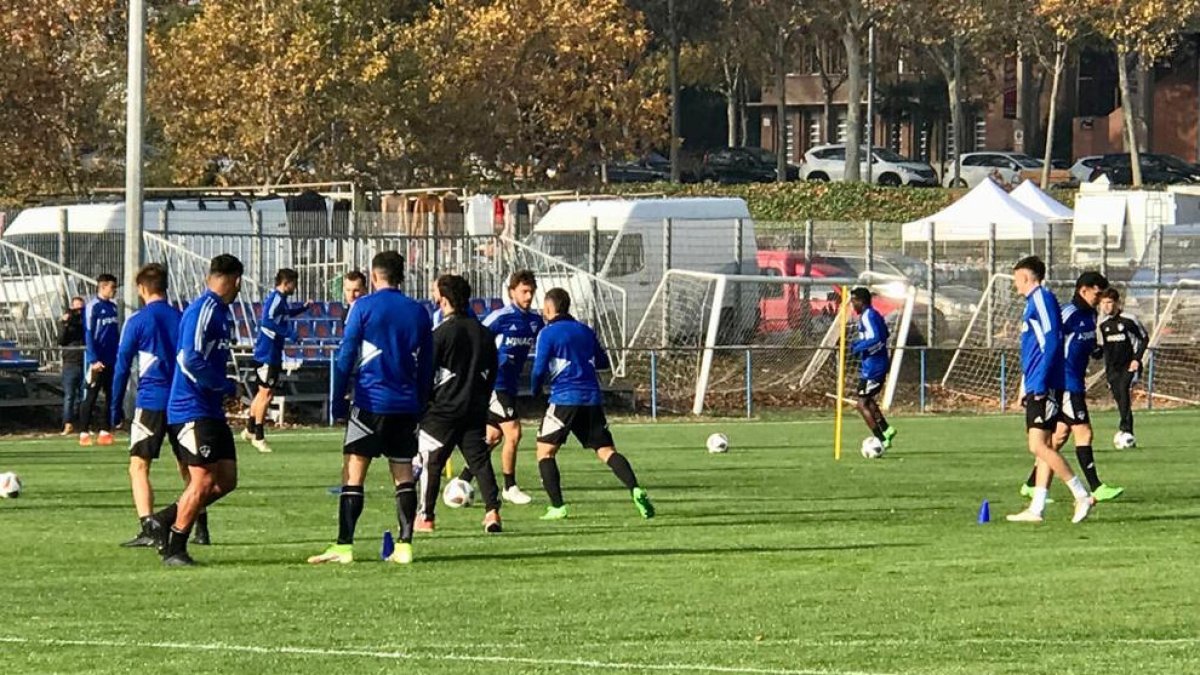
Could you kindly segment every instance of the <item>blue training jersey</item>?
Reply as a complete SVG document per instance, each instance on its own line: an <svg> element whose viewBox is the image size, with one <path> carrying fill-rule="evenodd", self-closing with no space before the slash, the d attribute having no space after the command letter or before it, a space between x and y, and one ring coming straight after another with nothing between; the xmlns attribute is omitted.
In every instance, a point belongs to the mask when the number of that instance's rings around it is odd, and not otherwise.
<svg viewBox="0 0 1200 675"><path fill-rule="evenodd" d="M535 360L532 370L532 391L535 396L539 395L544 384L548 382L550 387L549 403L558 405L585 406L601 405L604 401L597 372L611 368L608 357L592 329L568 315L562 315L549 322L539 333L536 341Z"/></svg>
<svg viewBox="0 0 1200 675"><path fill-rule="evenodd" d="M225 420L223 397L236 393L236 382L226 377L226 368L230 358L231 318L228 306L219 296L209 289L191 304L183 313L179 327L175 371L173 375L167 410L169 424L181 424L201 419Z"/></svg>
<svg viewBox="0 0 1200 675"><path fill-rule="evenodd" d="M1023 387L1026 394L1045 395L1051 390L1061 390L1063 386L1064 368L1061 312L1057 299L1051 291L1039 284L1028 296L1022 320L1020 344L1023 375Z"/></svg>
<svg viewBox="0 0 1200 675"><path fill-rule="evenodd" d="M333 378L333 413L336 418L347 418L344 396L351 376L355 372L353 400L355 406L366 412L381 414L422 414L428 402L433 380L432 324L428 311L398 289L389 288L379 290L356 301L347 316L344 338L336 356Z"/></svg>
<svg viewBox="0 0 1200 675"><path fill-rule="evenodd" d="M304 313L308 308L302 305L295 308L288 308L287 296L275 288L267 296L264 301L254 348L254 360L260 363L279 365L282 361L285 340L292 335L288 319Z"/></svg>
<svg viewBox="0 0 1200 675"><path fill-rule="evenodd" d="M867 306L858 320L858 332L856 341L852 345L851 352L861 358L860 377L867 380L881 381L886 377L890 362L888 346L889 333L885 319L873 307Z"/></svg>
<svg viewBox="0 0 1200 675"><path fill-rule="evenodd" d="M115 363L119 345L119 334L120 330L117 305L113 301L94 296L85 306L84 320L85 336L85 367L98 362L110 368Z"/></svg>
<svg viewBox="0 0 1200 675"><path fill-rule="evenodd" d="M513 395L517 395L521 373L535 344L538 334L546 325L538 312L522 310L514 304L510 304L493 311L483 320L483 324L494 336L498 354L498 369L495 390Z"/></svg>
<svg viewBox="0 0 1200 675"><path fill-rule="evenodd" d="M166 410L174 372L181 312L164 300L155 300L131 316L124 326L114 372L113 395L110 401L111 419L114 425L122 418L122 405L134 358L138 360L138 373L136 405L140 409L160 411Z"/></svg>
<svg viewBox="0 0 1200 675"><path fill-rule="evenodd" d="M1062 322L1064 365L1064 391L1080 393L1086 392L1086 372L1097 343L1097 331L1096 314L1093 308L1077 297L1062 309Z"/></svg>

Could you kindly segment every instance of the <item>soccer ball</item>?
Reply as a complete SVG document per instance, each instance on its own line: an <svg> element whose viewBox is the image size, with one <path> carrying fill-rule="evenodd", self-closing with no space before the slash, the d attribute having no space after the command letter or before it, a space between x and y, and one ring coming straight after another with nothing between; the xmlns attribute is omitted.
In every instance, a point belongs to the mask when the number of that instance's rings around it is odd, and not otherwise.
<svg viewBox="0 0 1200 675"><path fill-rule="evenodd" d="M882 457L885 451L883 444L878 438L872 436L863 440L861 446L861 453L864 458L871 459L876 459Z"/></svg>
<svg viewBox="0 0 1200 675"><path fill-rule="evenodd" d="M16 498L20 496L22 485L19 476L12 472L0 473L0 498Z"/></svg>
<svg viewBox="0 0 1200 675"><path fill-rule="evenodd" d="M449 481L445 487L442 494L443 503L450 508L461 508L470 506L474 498L474 490L470 483L455 477Z"/></svg>
<svg viewBox="0 0 1200 675"><path fill-rule="evenodd" d="M729 448L729 439L725 434L719 433L714 433L707 438L706 447L709 453L714 454L718 454L727 452Z"/></svg>
<svg viewBox="0 0 1200 675"><path fill-rule="evenodd" d="M1128 432L1119 431L1114 435L1113 444L1116 449L1128 449L1136 447L1136 441L1134 436Z"/></svg>

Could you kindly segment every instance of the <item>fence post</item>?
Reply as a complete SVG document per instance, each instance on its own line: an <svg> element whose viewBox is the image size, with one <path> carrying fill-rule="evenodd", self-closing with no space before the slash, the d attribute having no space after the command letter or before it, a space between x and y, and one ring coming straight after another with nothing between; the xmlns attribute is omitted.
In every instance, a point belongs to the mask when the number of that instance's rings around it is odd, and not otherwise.
<svg viewBox="0 0 1200 675"><path fill-rule="evenodd" d="M1163 265L1163 225L1160 223L1157 230L1155 243L1156 253L1156 262L1154 272L1154 278L1155 284L1153 304L1153 330L1157 329L1161 308L1161 292Z"/></svg>
<svg viewBox="0 0 1200 675"><path fill-rule="evenodd" d="M60 267L67 268L69 259L68 251L69 241L68 211L65 207L58 210L58 242L57 261Z"/></svg>
<svg viewBox="0 0 1200 675"><path fill-rule="evenodd" d="M1156 360L1154 351L1148 351L1149 357L1147 367L1147 410L1153 410L1154 383L1155 365Z"/></svg>
<svg viewBox="0 0 1200 675"><path fill-rule="evenodd" d="M1055 222L1052 220L1047 223L1046 262L1046 281L1050 281L1053 277L1054 243L1054 238Z"/></svg>
<svg viewBox="0 0 1200 675"><path fill-rule="evenodd" d="M1101 223L1101 239L1100 262L1100 273L1107 277L1108 273L1108 222Z"/></svg>
<svg viewBox="0 0 1200 675"><path fill-rule="evenodd" d="M929 236L927 244L927 280L929 296L927 310L927 346L932 347L936 342L935 312L936 278L935 270L936 258L936 236L935 229L937 225L933 222L929 222Z"/></svg>
<svg viewBox="0 0 1200 675"><path fill-rule="evenodd" d="M874 272L874 225L872 220L866 220L865 225L864 237L865 243L865 268L867 272Z"/></svg>
<svg viewBox="0 0 1200 675"><path fill-rule="evenodd" d="M743 247L744 221L741 217L735 220L735 228L734 237L735 235L734 247L735 265L736 273L740 275L744 273L742 260L743 258Z"/></svg>
<svg viewBox="0 0 1200 675"><path fill-rule="evenodd" d="M672 250L673 222L673 218L665 218L663 222L663 249L662 262L664 275L672 268Z"/></svg>
<svg viewBox="0 0 1200 675"><path fill-rule="evenodd" d="M658 397L657 374L657 352L652 350L650 353L650 377L651 413L652 419L656 421L658 417Z"/></svg>
<svg viewBox="0 0 1200 675"><path fill-rule="evenodd" d="M588 270L590 274L597 275L599 271L599 248L598 217L591 217L589 227L588 252Z"/></svg>
<svg viewBox="0 0 1200 675"><path fill-rule="evenodd" d="M158 225L159 223L159 234L166 240L169 230L169 212L166 208L162 208L159 211Z"/></svg>
<svg viewBox="0 0 1200 675"><path fill-rule="evenodd" d="M252 232L253 236L252 247L253 268L255 272L255 277L266 284L270 282L263 273L264 255L262 224L263 225L262 214L261 210L255 209L252 212Z"/></svg>
<svg viewBox="0 0 1200 675"><path fill-rule="evenodd" d="M1007 365L1006 352L1001 351L1000 356L1000 411L1005 412L1007 408Z"/></svg>
<svg viewBox="0 0 1200 675"><path fill-rule="evenodd" d="M663 280L666 280L673 263L672 262L673 218L665 218L663 222ZM670 285L666 284L663 289L663 311L661 316L660 335L661 343L665 348L670 324L671 306Z"/></svg>
<svg viewBox="0 0 1200 675"><path fill-rule="evenodd" d="M746 398L745 405L747 419L753 418L753 400L752 395L753 387L752 364L752 355L750 349L745 349L745 394Z"/></svg>
<svg viewBox="0 0 1200 675"><path fill-rule="evenodd" d="M334 388L334 357L331 353L328 363L329 367L328 369L329 373L327 390L329 395L328 403L326 407L327 421L328 426L334 426L335 422L333 415L332 407L335 395Z"/></svg>
<svg viewBox="0 0 1200 675"><path fill-rule="evenodd" d="M994 306L995 290L992 281L996 273L997 261L997 227L995 223L989 223L989 236L987 253L988 267L988 283L986 287L988 296L986 300L987 305L986 324L986 347L992 349L994 340Z"/></svg>
<svg viewBox="0 0 1200 675"><path fill-rule="evenodd" d="M347 233L350 239L350 263L348 267L352 269L361 269L359 261L358 219L357 211L352 208L348 214L347 229ZM370 274L369 269L366 274Z"/></svg>
<svg viewBox="0 0 1200 675"><path fill-rule="evenodd" d="M804 276L811 276L812 262L814 250L814 234L813 221L810 219L805 221L804 228Z"/></svg>
<svg viewBox="0 0 1200 675"><path fill-rule="evenodd" d="M920 368L919 407L919 412L923 414L926 410L926 401L927 355L928 347L920 348Z"/></svg>

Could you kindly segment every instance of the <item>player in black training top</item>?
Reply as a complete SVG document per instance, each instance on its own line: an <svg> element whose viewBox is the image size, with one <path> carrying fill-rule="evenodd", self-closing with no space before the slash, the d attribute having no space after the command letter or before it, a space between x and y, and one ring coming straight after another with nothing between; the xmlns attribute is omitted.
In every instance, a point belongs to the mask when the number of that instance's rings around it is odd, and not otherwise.
<svg viewBox="0 0 1200 675"><path fill-rule="evenodd" d="M1107 382L1120 412L1120 431L1133 435L1133 418L1131 402L1131 389L1142 371L1144 355L1149 341L1147 333L1141 323L1135 317L1123 313L1120 295L1116 289L1111 287L1101 293L1099 308L1101 320L1098 326L1097 347L1097 356L1104 358Z"/></svg>
<svg viewBox="0 0 1200 675"><path fill-rule="evenodd" d="M423 508L416 524L417 532L433 532L436 504L444 467L455 447L459 447L471 471L478 480L485 504L484 530L489 533L501 532L499 492L486 438L490 401L496 379L497 351L492 334L478 320L469 308L471 288L466 280L456 275L443 275L437 281L437 302L444 318L433 333L434 387L428 409L420 424L419 449L425 460L422 474Z"/></svg>

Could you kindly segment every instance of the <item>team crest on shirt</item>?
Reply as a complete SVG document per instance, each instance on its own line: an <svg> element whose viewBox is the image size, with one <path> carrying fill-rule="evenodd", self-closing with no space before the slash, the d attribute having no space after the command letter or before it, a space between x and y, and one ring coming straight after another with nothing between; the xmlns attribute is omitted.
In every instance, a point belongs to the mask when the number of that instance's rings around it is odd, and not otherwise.
<svg viewBox="0 0 1200 675"><path fill-rule="evenodd" d="M198 448L198 454L202 457L209 458L212 452L211 446L207 445L203 445Z"/></svg>

